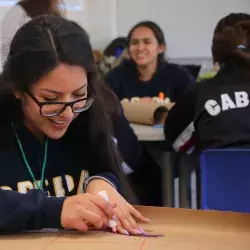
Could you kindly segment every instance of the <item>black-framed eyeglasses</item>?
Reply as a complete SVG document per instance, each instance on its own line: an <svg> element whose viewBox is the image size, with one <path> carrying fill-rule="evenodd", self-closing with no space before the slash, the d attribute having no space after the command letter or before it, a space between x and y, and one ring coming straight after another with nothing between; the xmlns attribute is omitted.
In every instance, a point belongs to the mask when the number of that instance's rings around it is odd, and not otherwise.
<svg viewBox="0 0 250 250"><path fill-rule="evenodd" d="M26 92L40 108L40 114L45 117L52 117L57 116L64 112L67 107L70 106L71 108L73 113L80 113L87 110L91 107L94 102L95 98L95 95L70 102L44 102L40 102L30 91L26 91Z"/></svg>

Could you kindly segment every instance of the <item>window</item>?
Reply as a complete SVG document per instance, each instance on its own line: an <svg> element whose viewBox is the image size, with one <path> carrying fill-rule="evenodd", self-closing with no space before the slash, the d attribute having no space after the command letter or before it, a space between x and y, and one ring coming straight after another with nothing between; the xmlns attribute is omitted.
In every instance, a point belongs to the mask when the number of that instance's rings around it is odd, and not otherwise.
<svg viewBox="0 0 250 250"><path fill-rule="evenodd" d="M0 0L0 6L11 6L13 5L18 1L14 0Z"/></svg>
<svg viewBox="0 0 250 250"><path fill-rule="evenodd" d="M72 10L79 11L83 9L83 0L64 0L64 3L66 10Z"/></svg>

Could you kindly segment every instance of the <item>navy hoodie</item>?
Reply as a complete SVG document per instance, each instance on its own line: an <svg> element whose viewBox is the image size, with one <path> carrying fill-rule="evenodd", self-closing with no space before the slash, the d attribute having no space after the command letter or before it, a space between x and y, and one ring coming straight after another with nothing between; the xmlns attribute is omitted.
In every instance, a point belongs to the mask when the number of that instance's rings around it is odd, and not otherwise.
<svg viewBox="0 0 250 250"><path fill-rule="evenodd" d="M22 158L15 138L7 144L0 143L0 160L1 164L0 173L0 231L19 231L32 229L33 230L45 228L61 228L60 220L62 207L65 197L77 194L83 192L84 187L84 183L89 176L106 180L119 189L117 179L115 175L111 173L100 173L97 166L94 168L84 160L84 149L80 143L75 142L74 145L69 145L64 139L54 140L49 139L48 146L48 154L47 163L45 171L45 186L44 191L34 190L34 184L24 163ZM44 147L26 127L22 126L17 132L22 144L27 159L36 179L40 181L44 151Z"/></svg>
<svg viewBox="0 0 250 250"><path fill-rule="evenodd" d="M175 105L170 111L166 120L164 129L167 140L168 146L171 145L174 150L187 153L191 153L194 150L201 151L213 148L250 148L250 119L248 120L250 109L249 101L250 91L250 79L249 66L245 67L238 65L228 65L223 66L214 78L198 83L190 88Z"/></svg>
<svg viewBox="0 0 250 250"><path fill-rule="evenodd" d="M159 93L162 92L164 93L166 97L170 98L172 102L175 102L181 93L185 92L189 85L195 83L195 80L189 72L185 69L179 65L173 64L167 62L163 62L159 63L157 70L153 77L150 81L146 82L140 80L138 76L138 72L135 63L129 60L126 60L118 66L109 72L105 80L106 82L116 94L120 100L127 98L129 99L135 97L158 97Z"/></svg>

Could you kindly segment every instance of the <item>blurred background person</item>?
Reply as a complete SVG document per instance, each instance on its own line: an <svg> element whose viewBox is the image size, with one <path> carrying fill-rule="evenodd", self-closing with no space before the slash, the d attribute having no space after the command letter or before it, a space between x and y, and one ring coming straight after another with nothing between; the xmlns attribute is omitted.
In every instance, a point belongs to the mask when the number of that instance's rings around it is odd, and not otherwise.
<svg viewBox="0 0 250 250"><path fill-rule="evenodd" d="M2 55L2 63L4 63L7 57L9 51L10 43L14 35L18 29L31 19L43 14L51 14L60 16L64 16L65 12L63 9L63 0L23 0L18 2L7 11L2 20L1 23Z"/></svg>
<svg viewBox="0 0 250 250"><path fill-rule="evenodd" d="M175 150L189 153L195 148L200 152L207 149L216 148L249 148L250 144L250 121L248 117L250 110L249 104L250 88L250 54L249 50L250 46L250 15L245 13L231 13L220 20L215 28L212 43L212 49L213 61L219 64L220 69L214 77L193 86L186 92L170 111L164 129L167 141Z"/></svg>
<svg viewBox="0 0 250 250"><path fill-rule="evenodd" d="M118 37L113 40L108 45L104 50L103 52L103 56L100 61L98 65L100 71L105 78L106 75L111 69L120 64L121 60L124 58L127 44L127 40L126 37Z"/></svg>
<svg viewBox="0 0 250 250"><path fill-rule="evenodd" d="M179 95L185 91L189 84L195 83L195 80L187 70L180 66L167 62L164 57L164 54L166 50L166 44L164 34L161 28L155 23L151 21L144 21L135 25L130 31L128 35L128 45L127 43L129 60L124 60L121 64L110 71L106 77L106 82L116 94L120 100L133 98L134 97L140 97L140 101L144 101L146 99L150 101L152 97L157 97L161 92L172 101L176 101Z"/></svg>

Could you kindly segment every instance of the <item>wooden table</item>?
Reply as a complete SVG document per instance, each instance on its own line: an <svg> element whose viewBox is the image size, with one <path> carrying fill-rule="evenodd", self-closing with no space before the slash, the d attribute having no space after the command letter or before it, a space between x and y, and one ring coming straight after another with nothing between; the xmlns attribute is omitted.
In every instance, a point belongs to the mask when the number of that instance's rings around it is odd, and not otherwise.
<svg viewBox="0 0 250 250"><path fill-rule="evenodd" d="M110 250L152 250L218 250L250 250L250 215L242 214L205 211L187 210L183 209L164 208L141 207L138 209L153 220L150 225L143 226L149 232L164 234L164 237L158 238L151 238L131 237L99 232L80 233L76 232L40 233L30 233L11 235L0 235L0 250L7 250L17 249L34 250L83 250L87 249L96 250L101 250L105 249Z"/></svg>

